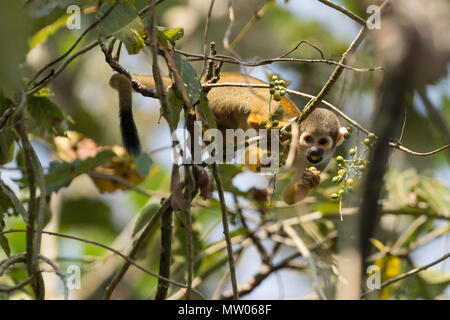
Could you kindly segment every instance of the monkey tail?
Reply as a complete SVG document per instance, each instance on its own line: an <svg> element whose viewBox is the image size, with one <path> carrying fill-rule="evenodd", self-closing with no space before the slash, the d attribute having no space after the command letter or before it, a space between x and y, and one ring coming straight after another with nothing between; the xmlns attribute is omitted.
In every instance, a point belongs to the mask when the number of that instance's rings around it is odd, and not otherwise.
<svg viewBox="0 0 450 320"><path fill-rule="evenodd" d="M119 99L119 106L120 126L123 144L128 153L132 156L136 156L140 154L141 150L141 146L136 126L133 118L132 109L132 88L131 83L127 77L118 73L112 76L110 80L110 86L118 91Z"/></svg>
<svg viewBox="0 0 450 320"><path fill-rule="evenodd" d="M141 150L141 146L140 141L135 123L133 118L132 109L120 109L119 113L120 119L120 125L121 133L123 144L128 153L132 156L136 156L140 154Z"/></svg>

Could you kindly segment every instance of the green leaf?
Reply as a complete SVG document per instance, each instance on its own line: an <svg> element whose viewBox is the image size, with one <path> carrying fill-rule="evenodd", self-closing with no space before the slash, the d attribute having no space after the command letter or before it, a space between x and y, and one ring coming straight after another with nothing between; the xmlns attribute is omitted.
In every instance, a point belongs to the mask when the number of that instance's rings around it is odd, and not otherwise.
<svg viewBox="0 0 450 320"><path fill-rule="evenodd" d="M443 184L436 180L422 176L419 187L416 190L417 194L425 201L429 204L434 211L447 217L450 217L450 189Z"/></svg>
<svg viewBox="0 0 450 320"><path fill-rule="evenodd" d="M177 28L168 28L159 26L157 27L158 33L158 37L161 42L167 47L168 45L168 41L172 43L172 44L177 40L181 39L184 35L184 29L179 27Z"/></svg>
<svg viewBox="0 0 450 320"><path fill-rule="evenodd" d="M0 208L1 212L5 212L9 207L13 208L15 212L22 216L23 219L26 224L28 221L28 213L23 206L21 202L16 196L12 190L0 179L0 189L2 192L0 195Z"/></svg>
<svg viewBox="0 0 450 320"><path fill-rule="evenodd" d="M7 163L12 161L14 157L14 153L15 145L14 146L15 135L13 131L11 130L7 130L1 135L0 136L0 165Z"/></svg>
<svg viewBox="0 0 450 320"><path fill-rule="evenodd" d="M387 176L386 188L388 192L388 200L389 204L396 208L403 208L408 206L411 192L413 192L414 188L419 182L419 177L416 170L414 168L401 172L394 170L390 170Z"/></svg>
<svg viewBox="0 0 450 320"><path fill-rule="evenodd" d="M71 120L59 107L46 97L30 97L28 101L28 110L32 117L38 125L46 130L51 134L59 136L64 136L64 132L68 129L68 125L66 120Z"/></svg>
<svg viewBox="0 0 450 320"><path fill-rule="evenodd" d="M105 37L108 36L112 36L122 41L125 45L129 54L136 54L145 46L145 42L143 36L145 32L143 23L135 9L128 4L120 1L116 6L109 14L109 15L100 22L98 26L101 36ZM97 15L97 19L101 17L109 10L112 5L108 3L102 6Z"/></svg>
<svg viewBox="0 0 450 320"><path fill-rule="evenodd" d="M13 98L15 93L22 90L23 85L21 76L23 73L19 71L19 67L24 64L26 54L28 50L28 45L27 40L29 36L29 31L32 24L28 14L24 13L24 6L23 1L0 1L0 10L1 14L0 25L0 37L2 45L0 52L0 86L4 91L6 96Z"/></svg>
<svg viewBox="0 0 450 320"><path fill-rule="evenodd" d="M235 191L235 189L232 183L232 181L235 176L243 171L243 166L232 165L228 164L223 164L218 167L220 175L222 178L222 183L224 190L228 191L232 190Z"/></svg>
<svg viewBox="0 0 450 320"><path fill-rule="evenodd" d="M216 125L215 117L211 109L208 104L208 102L203 91L203 89L200 96L200 104L201 116L206 120L207 124L210 129L217 128L217 123Z"/></svg>
<svg viewBox="0 0 450 320"><path fill-rule="evenodd" d="M150 220L158 209L160 208L160 205L156 203L151 203L143 208L140 213L135 225L132 236L134 237Z"/></svg>
<svg viewBox="0 0 450 320"><path fill-rule="evenodd" d="M178 123L180 118L180 114L183 106L183 102L177 95L173 89L172 87L169 91L169 96L168 96L172 112L172 121L174 128L177 128ZM160 112L163 117L167 120L168 120L168 118L163 109L164 108L160 108Z"/></svg>
<svg viewBox="0 0 450 320"><path fill-rule="evenodd" d="M202 89L200 82L198 78L195 70L190 63L186 60L179 54L175 54L175 63L178 70L181 78L184 84L179 83L178 78L179 77L175 77L175 83L179 93L181 93L181 85L185 89L188 96L190 102L194 105L199 99ZM180 98L182 96L179 94Z"/></svg>
<svg viewBox="0 0 450 320"><path fill-rule="evenodd" d="M0 136L0 165L7 163L13 160L14 152L14 145L15 135L12 130L5 130ZM0 88L0 117L2 117L5 113L11 106L13 102L5 97L2 90ZM8 123L3 124L5 127L9 125ZM11 119L8 120L11 121Z"/></svg>
<svg viewBox="0 0 450 320"><path fill-rule="evenodd" d="M117 231L114 225L110 207L100 199L87 197L81 197L77 198L72 198L64 199L61 204L60 231L65 232L75 229L74 228L92 235L92 237L100 238L105 234L115 234Z"/></svg>
<svg viewBox="0 0 450 320"><path fill-rule="evenodd" d="M0 245L3 250L4 250L5 254L9 257L11 252L8 240L4 234L1 234L0 237ZM0 216L0 232L2 232L4 230L5 224L2 216Z"/></svg>
<svg viewBox="0 0 450 320"><path fill-rule="evenodd" d="M39 18L47 15L55 9L62 9L67 7L75 1L72 0L35 0L31 1L27 1L25 6L31 16L34 17Z"/></svg>
<svg viewBox="0 0 450 320"><path fill-rule="evenodd" d="M72 179L82 174L86 173L103 164L111 160L115 155L115 153L109 150L106 150L99 153L94 157L81 161L77 159L73 162L69 163L65 162L60 163L56 162L51 162L49 172L45 177L46 186L49 193L58 190L63 187L69 185Z"/></svg>
<svg viewBox="0 0 450 320"><path fill-rule="evenodd" d="M150 157L146 153L142 152L138 157L134 158L135 168L135 172L143 178L145 178L149 173L152 165L152 161Z"/></svg>
<svg viewBox="0 0 450 320"><path fill-rule="evenodd" d="M29 45L30 49L32 49L37 45L46 41L48 37L52 35L58 31L60 29L65 26L66 26L67 21L71 15L65 14L51 24L46 26L37 32L29 41Z"/></svg>
<svg viewBox="0 0 450 320"><path fill-rule="evenodd" d="M172 247L173 260L185 265L187 262L187 236L186 229L185 225L181 225L181 224L178 218L175 218L175 228L174 239ZM195 215L191 215L192 223L192 239L193 255L196 256L202 253L204 248L200 233L201 228L200 224L196 222L196 218ZM201 264L201 260L197 260L199 261L194 262L194 271L197 271Z"/></svg>

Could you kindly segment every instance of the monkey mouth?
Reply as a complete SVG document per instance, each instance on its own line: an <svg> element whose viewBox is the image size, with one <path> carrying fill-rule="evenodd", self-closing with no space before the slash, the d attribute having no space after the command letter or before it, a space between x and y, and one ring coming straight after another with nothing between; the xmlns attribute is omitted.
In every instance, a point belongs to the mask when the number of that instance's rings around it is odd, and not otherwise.
<svg viewBox="0 0 450 320"><path fill-rule="evenodd" d="M307 159L310 163L314 164L317 164L321 162L322 161L322 157L317 155L312 154L308 156L307 155Z"/></svg>

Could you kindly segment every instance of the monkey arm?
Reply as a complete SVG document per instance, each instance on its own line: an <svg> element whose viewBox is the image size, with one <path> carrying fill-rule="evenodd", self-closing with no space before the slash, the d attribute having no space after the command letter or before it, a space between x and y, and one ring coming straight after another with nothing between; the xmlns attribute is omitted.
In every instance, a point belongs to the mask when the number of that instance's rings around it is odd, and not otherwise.
<svg viewBox="0 0 450 320"><path fill-rule="evenodd" d="M306 169L298 179L294 179L294 181L288 186L284 192L283 196L284 200L287 204L292 204L296 203L305 199L312 189L316 188L320 183L320 171L311 171Z"/></svg>

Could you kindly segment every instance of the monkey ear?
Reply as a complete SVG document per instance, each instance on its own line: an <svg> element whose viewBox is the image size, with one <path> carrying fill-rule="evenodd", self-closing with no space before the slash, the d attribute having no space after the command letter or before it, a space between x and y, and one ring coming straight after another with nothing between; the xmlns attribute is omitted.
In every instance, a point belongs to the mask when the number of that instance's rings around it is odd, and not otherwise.
<svg viewBox="0 0 450 320"><path fill-rule="evenodd" d="M344 127L340 127L338 135L336 139L336 144L335 142L336 147L340 145L344 140L344 134L348 132L346 128Z"/></svg>

